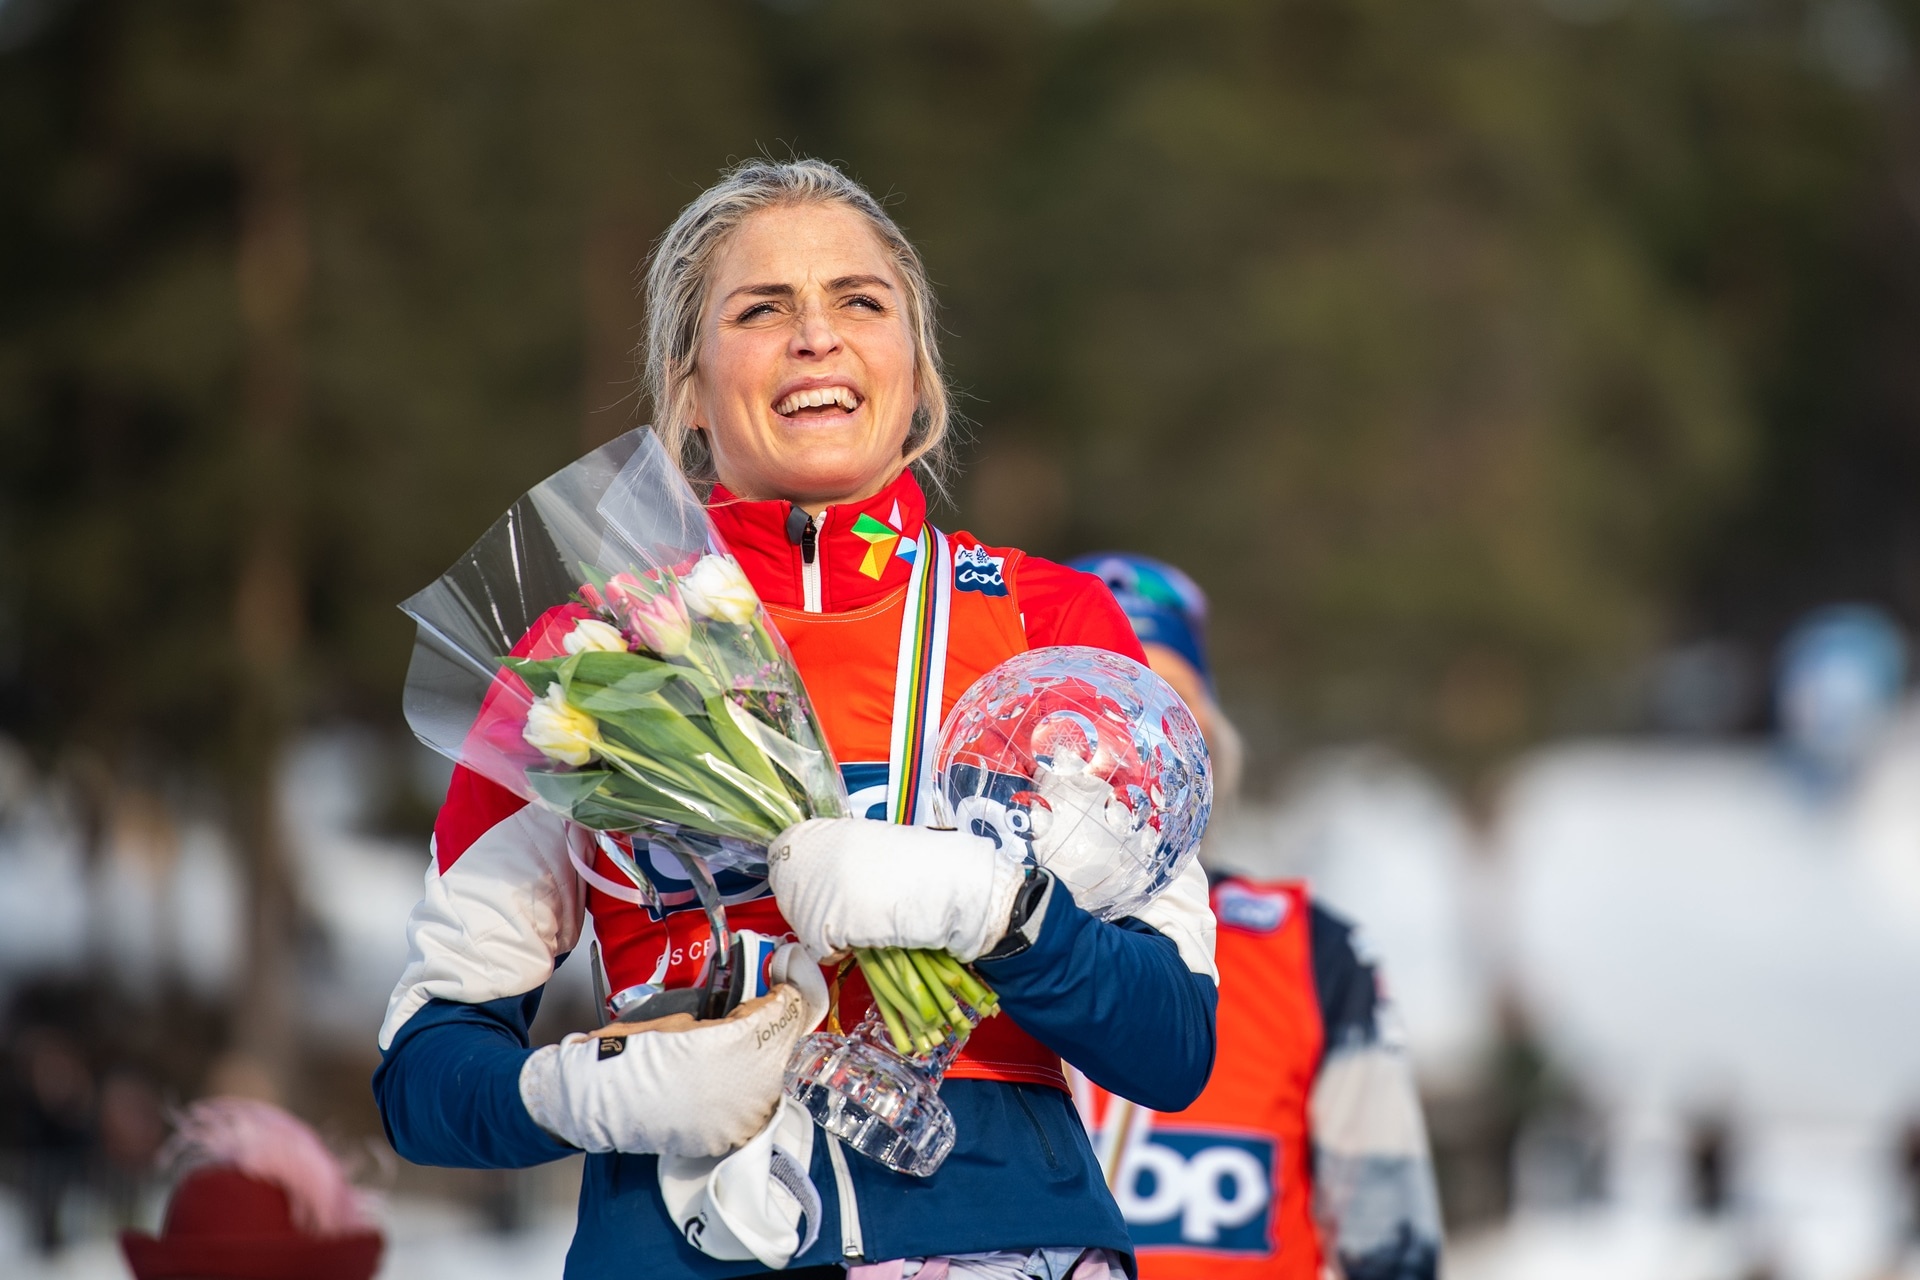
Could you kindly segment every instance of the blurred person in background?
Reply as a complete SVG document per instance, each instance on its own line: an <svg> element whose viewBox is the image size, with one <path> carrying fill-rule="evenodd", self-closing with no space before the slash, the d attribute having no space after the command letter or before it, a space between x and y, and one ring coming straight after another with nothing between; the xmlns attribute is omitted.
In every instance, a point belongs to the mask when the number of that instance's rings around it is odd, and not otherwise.
<svg viewBox="0 0 1920 1280"><path fill-rule="evenodd" d="M1078 1080L1075 1084L1105 1172L1130 1226L1144 1280L1245 1276L1313 1280L1331 1270L1349 1280L1434 1280L1441 1246L1438 1199L1415 1082L1375 965L1365 957L1354 927L1319 905L1300 881L1261 882L1216 869L1210 873L1221 987L1218 1058L1206 1091L1184 1111L1157 1113ZM1206 643L1207 600L1197 584L1174 566L1130 553L1100 553L1069 562L1105 581L1133 625L1153 669L1177 689L1196 714L1216 761L1216 806L1233 800L1243 764L1239 736L1215 700Z"/></svg>
<svg viewBox="0 0 1920 1280"><path fill-rule="evenodd" d="M982 837L885 823L888 780L928 754L942 714L983 673L1026 648L1077 643L1144 658L1127 620L1098 581L1067 568L932 528L913 463L937 476L947 418L930 292L918 254L870 194L829 164L748 162L691 202L657 245L648 276L648 370L658 435L696 483L711 482L710 514L795 657L861 817L810 820L782 835L770 849L771 891L728 906L730 924L776 938L792 930L815 958L839 951L827 934L865 946L945 949L977 966L1007 1014L982 1024L955 1059L942 1090L959 1134L950 1158L929 1178L911 1178L817 1140L794 1198L810 1220L779 1274L884 1278L1103 1280L1128 1270L1129 1234L1074 1110L1062 1058L1121 1095L1174 1111L1199 1095L1214 1057L1213 920L1198 865L1134 919L1106 923L1081 910L1045 871L1012 866ZM389 1137L402 1155L425 1164L522 1168L588 1150L568 1276L689 1277L765 1274L764 1264L709 1256L696 1217L684 1233L663 1198L659 1157L714 1158L740 1148L776 1114L789 1051L825 1010L825 982L809 961L785 970L813 1017L787 1017L780 1004L675 1031L612 1028L531 1051L527 1031L545 984L591 912L612 988L697 985L707 927L697 902L657 912L564 822L462 767L439 814L425 895L408 924L412 957L391 1001L374 1087ZM895 699L902 647L946 666L934 697ZM852 973L840 991L842 1023L864 1013ZM917 565L937 608L906 610Z"/></svg>
<svg viewBox="0 0 1920 1280"><path fill-rule="evenodd" d="M58 1252L66 1243L63 1208L69 1196L88 1184L95 1164L96 1105L94 1073L81 1039L70 1028L47 1023L22 1027L11 1045L17 1095L9 1109L15 1121L24 1183L23 1190L36 1248L45 1255Z"/></svg>
<svg viewBox="0 0 1920 1280"><path fill-rule="evenodd" d="M1782 642L1776 669L1776 709L1781 741L1789 763L1811 781L1837 794L1850 784L1876 748L1883 745L1887 729L1896 717L1906 680L1907 645L1898 624L1880 608L1862 604L1838 604L1817 609L1798 622Z"/></svg>
<svg viewBox="0 0 1920 1280"><path fill-rule="evenodd" d="M385 1247L368 1199L352 1186L342 1166L312 1129L272 1103L222 1096L200 1101L183 1112L160 1157L177 1178L159 1236L131 1230L121 1234L122 1251L136 1280L371 1280Z"/></svg>
<svg viewBox="0 0 1920 1280"><path fill-rule="evenodd" d="M130 1041L129 1028L138 1024L124 1017L110 1024L96 1016L90 984L49 980L30 984L14 994L0 1028L0 1190L18 1191L27 1229L26 1241L38 1253L53 1256L87 1233L89 1220L102 1209L116 1225L133 1222L166 1130L161 1083Z"/></svg>

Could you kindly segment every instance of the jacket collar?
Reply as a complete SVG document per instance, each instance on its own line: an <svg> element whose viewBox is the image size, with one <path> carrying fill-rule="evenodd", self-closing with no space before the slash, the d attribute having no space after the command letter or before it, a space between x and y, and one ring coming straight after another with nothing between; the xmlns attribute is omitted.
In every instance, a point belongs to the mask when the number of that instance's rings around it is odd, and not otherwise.
<svg viewBox="0 0 1920 1280"><path fill-rule="evenodd" d="M815 523L816 563L819 567L822 611L832 613L863 608L906 584L911 572L911 559L925 539L925 497L909 469L880 492L860 502L828 506ZM765 603L798 610L804 605L802 541L807 516L785 500L753 501L738 498L716 483L708 499L708 511L723 538Z"/></svg>

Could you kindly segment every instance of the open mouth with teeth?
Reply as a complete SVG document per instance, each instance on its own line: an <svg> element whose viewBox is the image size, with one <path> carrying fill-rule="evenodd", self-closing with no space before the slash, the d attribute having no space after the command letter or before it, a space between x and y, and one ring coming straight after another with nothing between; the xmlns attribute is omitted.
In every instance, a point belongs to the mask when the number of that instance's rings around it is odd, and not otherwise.
<svg viewBox="0 0 1920 1280"><path fill-rule="evenodd" d="M784 397L773 405L774 412L782 417L803 419L829 416L853 412L863 403L862 398L849 387L842 385L833 385L796 391Z"/></svg>

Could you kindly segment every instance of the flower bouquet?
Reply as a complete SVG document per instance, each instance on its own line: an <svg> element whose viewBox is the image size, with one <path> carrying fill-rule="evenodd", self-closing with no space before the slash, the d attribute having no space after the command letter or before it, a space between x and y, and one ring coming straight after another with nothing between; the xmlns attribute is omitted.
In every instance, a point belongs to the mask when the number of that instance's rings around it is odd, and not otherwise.
<svg viewBox="0 0 1920 1280"><path fill-rule="evenodd" d="M937 807L949 824L991 839L1008 855L1045 868L1082 908L1106 920L1135 914L1184 872L1196 854L1211 810L1212 784L1208 752L1194 716L1171 686L1143 665L1100 649L1052 646L1018 655L985 674L958 700L942 726L935 757ZM851 1034L817 1033L802 1041L786 1074L786 1092L843 1142L896 1171L924 1177L938 1169L956 1140L952 1115L937 1094L945 1072L975 1026L998 1007L996 999L974 975L945 954L900 950L857 954L876 1008Z"/></svg>
<svg viewBox="0 0 1920 1280"><path fill-rule="evenodd" d="M707 913L716 944L701 991L638 1007L657 990L635 990L611 1013L628 1018L680 1011L716 1017L741 990L722 899L753 896L766 879L765 848L783 829L808 817L845 814L845 790L797 670L750 584L719 538L698 499L650 431L629 433L555 474L523 496L439 579L401 605L419 628L404 697L408 723L426 744L526 799L591 830L598 845L657 909L663 897L646 869L663 852L680 863Z"/></svg>

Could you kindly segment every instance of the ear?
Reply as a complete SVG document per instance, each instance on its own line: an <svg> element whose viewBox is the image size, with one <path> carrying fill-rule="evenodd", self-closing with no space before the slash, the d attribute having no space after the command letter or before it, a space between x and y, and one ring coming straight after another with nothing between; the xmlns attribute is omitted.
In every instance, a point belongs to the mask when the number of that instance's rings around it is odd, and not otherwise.
<svg viewBox="0 0 1920 1280"><path fill-rule="evenodd" d="M705 432L707 425L700 421L700 407L695 386L695 379L690 371L677 388L674 394L677 401L681 419L686 422L692 431Z"/></svg>

